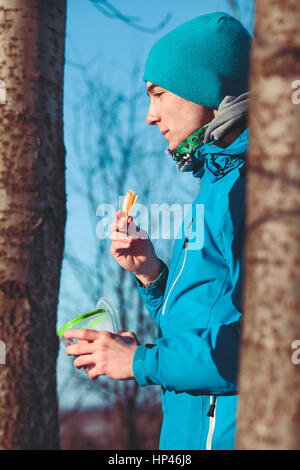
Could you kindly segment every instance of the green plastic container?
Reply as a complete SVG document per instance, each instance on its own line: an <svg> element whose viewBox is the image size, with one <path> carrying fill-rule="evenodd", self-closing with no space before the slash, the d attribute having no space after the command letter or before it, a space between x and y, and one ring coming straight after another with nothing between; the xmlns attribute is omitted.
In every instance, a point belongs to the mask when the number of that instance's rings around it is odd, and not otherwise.
<svg viewBox="0 0 300 470"><path fill-rule="evenodd" d="M101 297L97 303L96 309L90 312L85 313L75 318L67 323L58 330L57 335L61 339L66 346L75 342L71 339L64 338L64 333L69 329L90 329L100 331L105 331L116 332L120 330L119 314L116 309L108 299Z"/></svg>

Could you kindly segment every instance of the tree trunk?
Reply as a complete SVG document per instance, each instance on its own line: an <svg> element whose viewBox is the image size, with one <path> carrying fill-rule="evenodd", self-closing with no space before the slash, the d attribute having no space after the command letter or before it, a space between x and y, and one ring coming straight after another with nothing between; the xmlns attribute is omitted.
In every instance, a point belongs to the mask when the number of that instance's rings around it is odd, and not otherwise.
<svg viewBox="0 0 300 470"><path fill-rule="evenodd" d="M300 5L298 0L262 0L257 3L255 37L252 59L252 68L250 86L252 94L250 113L250 141L247 177L247 210L246 221L247 235L245 256L244 312L240 372L240 395L238 415L238 428L236 445L238 449L300 449L300 366L293 358L293 343L300 338L300 144L299 139L300 117L300 106L294 98L293 82L300 78Z"/></svg>
<svg viewBox="0 0 300 470"><path fill-rule="evenodd" d="M60 272L64 245L65 209L65 151L63 141L62 106L63 102L63 79L66 7L65 0L0 0L0 78L5 85L6 99L0 106L0 122L2 131L0 137L0 318L0 339L6 343L6 360L4 365L0 365L0 449L54 449L59 447L56 383L56 361L58 350L58 343L56 335L56 312L58 299Z"/></svg>

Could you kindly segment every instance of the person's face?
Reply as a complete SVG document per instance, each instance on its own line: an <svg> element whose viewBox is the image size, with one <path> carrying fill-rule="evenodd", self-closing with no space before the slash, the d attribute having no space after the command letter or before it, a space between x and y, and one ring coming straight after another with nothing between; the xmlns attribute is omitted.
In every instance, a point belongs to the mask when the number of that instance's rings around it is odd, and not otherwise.
<svg viewBox="0 0 300 470"><path fill-rule="evenodd" d="M213 119L217 113L217 111L203 106L187 100L150 82L147 82L147 93L150 98L150 103L146 119L146 122L150 125L157 125L160 131L169 143L169 149L172 151L181 143L185 141L189 136Z"/></svg>

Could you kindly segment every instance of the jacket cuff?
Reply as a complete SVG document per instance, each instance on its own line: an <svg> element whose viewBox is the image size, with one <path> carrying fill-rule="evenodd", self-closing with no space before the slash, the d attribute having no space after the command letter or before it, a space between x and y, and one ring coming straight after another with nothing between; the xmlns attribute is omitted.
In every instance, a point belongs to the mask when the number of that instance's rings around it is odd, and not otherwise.
<svg viewBox="0 0 300 470"><path fill-rule="evenodd" d="M148 353L151 348L155 346L151 344L145 344L137 347L134 354L132 367L133 369L134 376L137 382L140 386L144 386L154 384L147 376L145 370L145 366L147 351Z"/></svg>
<svg viewBox="0 0 300 470"><path fill-rule="evenodd" d="M143 296L148 296L152 298L155 298L160 296L165 293L166 284L168 276L168 268L166 264L161 260L162 266L162 270L160 274L156 280L152 282L150 286L148 287L143 287L143 285L135 276L136 283L138 288L140 292Z"/></svg>

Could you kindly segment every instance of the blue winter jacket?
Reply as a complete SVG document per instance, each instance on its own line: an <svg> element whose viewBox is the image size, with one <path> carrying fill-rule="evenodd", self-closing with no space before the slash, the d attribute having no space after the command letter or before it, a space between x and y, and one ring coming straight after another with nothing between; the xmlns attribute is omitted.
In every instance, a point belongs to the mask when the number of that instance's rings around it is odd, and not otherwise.
<svg viewBox="0 0 300 470"><path fill-rule="evenodd" d="M193 175L202 179L200 191L183 223L183 237L175 239L170 267L165 266L159 277L149 288L145 288L137 281L138 288L146 306L158 326L158 337L153 345L141 345L136 349L133 361L133 370L136 381L142 386L153 384L161 385L163 420L159 448L172 450L215 449L234 449L234 443L237 400L237 378L241 312L242 308L242 283L245 203L245 155L248 144L248 129L224 150L211 142L199 148L196 153ZM204 217L198 216L202 212L196 209L204 208Z"/></svg>

